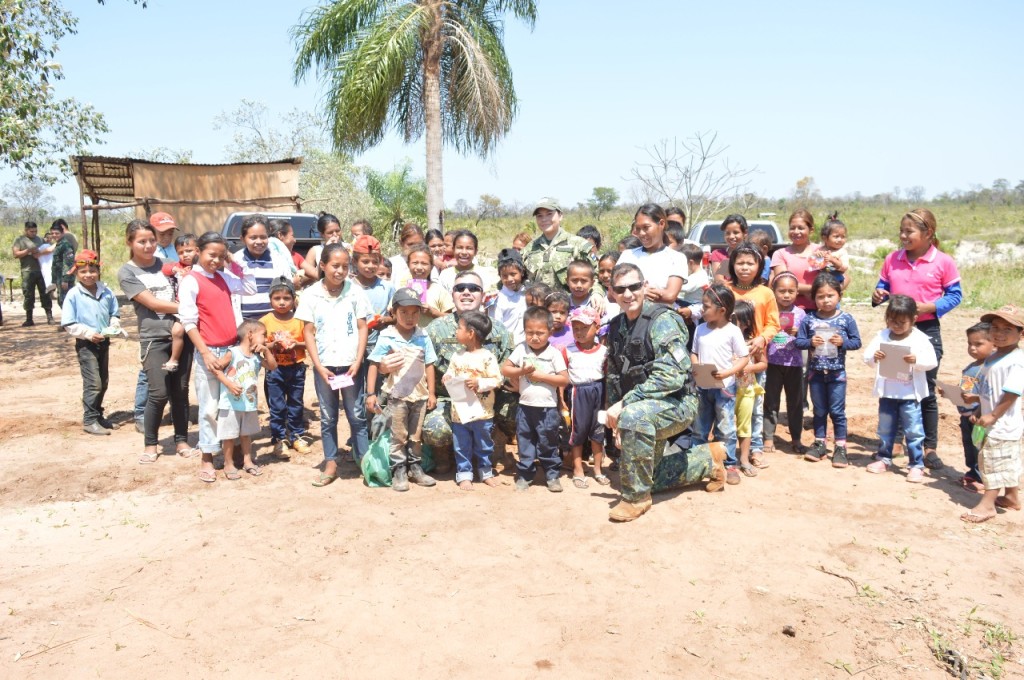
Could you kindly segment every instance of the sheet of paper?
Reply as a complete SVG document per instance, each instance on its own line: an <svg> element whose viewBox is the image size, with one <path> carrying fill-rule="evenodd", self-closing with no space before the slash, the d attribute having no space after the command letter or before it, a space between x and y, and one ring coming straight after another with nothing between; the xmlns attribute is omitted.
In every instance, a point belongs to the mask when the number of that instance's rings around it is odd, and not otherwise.
<svg viewBox="0 0 1024 680"><path fill-rule="evenodd" d="M949 400L956 406L962 408L968 407L968 404L962 399L962 392L959 384L937 381L935 385L942 390L942 396Z"/></svg>
<svg viewBox="0 0 1024 680"><path fill-rule="evenodd" d="M346 373L335 375L327 381L332 390L337 390L352 386L354 382L353 378Z"/></svg>
<svg viewBox="0 0 1024 680"><path fill-rule="evenodd" d="M720 379L714 377L712 374L718 370L717 366L710 364L694 364L691 366L695 381L698 387L705 389L720 389L725 386L724 382Z"/></svg>
<svg viewBox="0 0 1024 680"><path fill-rule="evenodd" d="M837 332L831 327L825 327L819 327L814 329L814 335L823 339L824 343L814 348L815 356L820 357L838 357L838 347L830 343L831 337Z"/></svg>
<svg viewBox="0 0 1024 680"><path fill-rule="evenodd" d="M476 393L466 387L466 379L455 377L446 373L442 380L448 392L453 407L456 411L461 422L470 422L481 417L484 413L484 408Z"/></svg>
<svg viewBox="0 0 1024 680"><path fill-rule="evenodd" d="M885 354L885 358L879 363L879 373L882 377L903 382L911 381L912 366L903 359L912 352L910 346L887 343L880 343L880 350Z"/></svg>
<svg viewBox="0 0 1024 680"><path fill-rule="evenodd" d="M411 395L425 375L424 351L418 347L406 346L396 350L402 357L404 362L402 368L398 372L393 386L391 390L391 396L397 398L403 398Z"/></svg>

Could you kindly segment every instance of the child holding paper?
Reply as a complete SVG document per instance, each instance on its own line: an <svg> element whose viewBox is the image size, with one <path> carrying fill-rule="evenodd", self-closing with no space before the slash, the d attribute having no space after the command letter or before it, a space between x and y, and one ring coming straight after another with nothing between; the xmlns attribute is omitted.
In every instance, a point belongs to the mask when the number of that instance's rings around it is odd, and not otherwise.
<svg viewBox="0 0 1024 680"><path fill-rule="evenodd" d="M696 442L706 442L713 426L717 429L716 439L724 443L726 448L726 483L735 485L740 482L736 452L737 444L735 416L736 376L747 365L749 352L748 347L739 328L730 321L735 305L735 296L724 284L714 284L705 291L702 301L702 322L695 331L691 359L695 366L711 365L715 367L712 377L723 382L722 386L706 388L698 385L699 410L694 429ZM749 460L743 459L742 464L749 467Z"/></svg>
<svg viewBox="0 0 1024 680"><path fill-rule="evenodd" d="M492 330L492 323L487 315L481 312L470 311L461 313L455 339L464 347L452 357L447 371L443 379L453 400L451 415L456 463L456 481L460 489L466 491L472 490L473 464L475 458L480 481L490 487L499 486L492 469L491 454L494 448L491 434L493 426L495 390L502 382L502 376L497 360L493 354L481 346ZM480 406L470 417L460 414L460 404L453 391L452 382L463 381L468 392L474 394Z"/></svg>
<svg viewBox="0 0 1024 680"><path fill-rule="evenodd" d="M833 451L832 467L845 468L848 464L846 441L847 435L847 420L845 412L847 378L845 368L846 351L860 349L862 344L857 325L852 315L839 309L842 294L841 285L831 274L823 272L816 277L811 288L811 295L817 309L807 314L801 323L796 338L797 349L810 350L807 379L813 408L814 444L804 455L805 460L817 463L826 457L825 441L827 430L827 422L830 417L834 429L835 447Z"/></svg>
<svg viewBox="0 0 1024 680"><path fill-rule="evenodd" d="M914 326L917 318L917 304L912 298L902 295L891 295L885 317L887 327L878 333L864 352L864 361L869 365L878 367L874 385L874 395L879 398L878 450L874 461L866 467L868 473L883 474L892 463L892 449L898 429L902 428L910 461L906 482L919 483L924 481L924 428L920 401L928 396L926 372L936 367L938 362L932 345L927 335Z"/></svg>

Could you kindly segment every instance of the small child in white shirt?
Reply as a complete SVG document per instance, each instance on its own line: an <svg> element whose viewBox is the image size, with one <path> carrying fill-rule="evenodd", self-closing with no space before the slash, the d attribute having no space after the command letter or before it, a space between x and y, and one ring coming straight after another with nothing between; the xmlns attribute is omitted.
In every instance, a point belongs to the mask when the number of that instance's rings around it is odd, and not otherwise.
<svg viewBox="0 0 1024 680"><path fill-rule="evenodd" d="M502 286L493 305L489 308L489 316L512 334L515 344L522 344L525 339L522 319L527 307L527 302L524 287L526 272L520 253L515 248L506 248L499 252L497 264Z"/></svg>
<svg viewBox="0 0 1024 680"><path fill-rule="evenodd" d="M874 384L874 395L879 398L879 421L877 433L880 441L874 461L866 467L868 472L877 474L884 473L892 463L892 449L898 429L903 429L910 460L907 481L913 483L924 482L924 429L920 401L929 395L926 373L938 365L934 349L927 335L914 326L917 318L917 303L906 295L891 295L885 317L887 328L879 332L865 350L864 361L869 365L878 367ZM881 363L886 359L887 351L894 352L896 346L909 348L903 356L901 370L893 376L883 375Z"/></svg>

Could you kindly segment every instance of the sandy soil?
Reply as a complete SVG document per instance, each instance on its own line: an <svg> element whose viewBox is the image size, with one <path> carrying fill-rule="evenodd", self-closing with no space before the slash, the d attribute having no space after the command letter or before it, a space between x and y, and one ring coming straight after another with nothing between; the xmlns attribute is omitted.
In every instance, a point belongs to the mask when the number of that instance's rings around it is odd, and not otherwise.
<svg viewBox="0 0 1024 680"><path fill-rule="evenodd" d="M350 464L344 479L322 490L311 487L320 451L284 462L264 454L264 476L208 485L195 480L197 463L167 456L146 467L135 463L143 441L128 420L137 369L135 342L114 343L108 409L128 425L105 439L80 432L79 378L68 338L48 327L18 328L21 318L5 304L7 325L0 332L0 453L4 470L0 478L0 674L11 678L401 677L645 677L945 678L943 649L950 648L971 667L971 677L1024 677L1020 644L1011 641L1024 613L1024 523L1019 513L1004 513L985 525L967 526L957 518L975 498L955 485L963 467L954 409L944 402L940 454L949 466L919 486L905 484L903 474L866 475L876 418L867 368L851 360L852 467L842 471L777 452L761 475L713 496L696 489L657 497L653 511L632 525L611 525L606 515L615 493L599 486L552 495L540 486L515 495L506 474L501 489L459 492L449 476L436 488L399 493L365 487ZM952 381L967 358L960 338L976 314L957 311L944 324L947 352L942 374ZM867 338L880 328L880 315L865 307L854 310ZM258 450L269 454L269 438L261 438ZM169 451L171 430L162 430Z"/></svg>

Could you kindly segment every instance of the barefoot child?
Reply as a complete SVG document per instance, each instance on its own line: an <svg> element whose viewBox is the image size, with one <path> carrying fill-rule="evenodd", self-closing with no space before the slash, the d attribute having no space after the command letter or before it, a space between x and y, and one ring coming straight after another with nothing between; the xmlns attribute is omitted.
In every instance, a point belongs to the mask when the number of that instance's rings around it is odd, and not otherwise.
<svg viewBox="0 0 1024 680"><path fill-rule="evenodd" d="M820 273L811 286L811 295L817 310L807 314L799 327L796 342L797 349L810 350L807 377L813 410L815 444L804 454L805 461L818 462L827 456L825 443L828 419L831 418L834 431L834 446L832 464L833 468L844 468L848 466L847 445L847 419L845 411L847 384L845 365L847 351L860 349L862 342L857 325L852 315L838 308L842 295L840 283L828 273Z"/></svg>
<svg viewBox="0 0 1024 680"><path fill-rule="evenodd" d="M560 413L558 391L570 383L564 356L550 342L553 323L551 312L542 307L530 307L524 315L525 343L518 345L502 367L500 372L507 378L518 378L519 402L516 418L519 457L515 486L517 491L527 491L536 474L538 461L544 469L547 487L551 492L561 492L562 488L558 478L561 461L559 453L559 427L564 422Z"/></svg>
<svg viewBox="0 0 1024 680"><path fill-rule="evenodd" d="M1020 396L1024 390L1024 355L1018 347L1024 330L1024 310L1014 305L1005 305L997 311L982 316L981 320L991 324L991 337L996 351L985 361L978 397L967 395L980 401L980 414L972 417L984 438L980 445L979 464L985 491L978 505L960 517L967 523L982 523L997 515L997 508L1017 511L1021 509L1018 487L1022 473L1021 438L1024 433L1024 424ZM999 489L1005 489L1004 496L999 496Z"/></svg>
<svg viewBox="0 0 1024 680"><path fill-rule="evenodd" d="M179 259L175 262L165 262L163 266L163 274L169 278L174 295L174 299L178 300L178 288L182 280L191 270L197 256L196 237L192 234L183 234L175 239L174 246ZM171 351L169 360L163 364L162 368L170 373L178 369L181 356L184 346L185 331L183 326L178 320L171 325Z"/></svg>
<svg viewBox="0 0 1024 680"><path fill-rule="evenodd" d="M235 465L234 452L235 439L239 439L243 460L242 470L253 476L262 475L261 469L252 458L252 436L260 432L257 385L260 368L265 366L270 371L278 367L276 361L266 342L266 329L260 321L244 320L237 330L238 344L230 349L225 356L229 362L215 375L224 387L220 392L217 432L224 455L224 474L226 479L234 481L241 477Z"/></svg>
<svg viewBox="0 0 1024 680"><path fill-rule="evenodd" d="M452 357L444 379L446 383L457 380L464 380L466 390L476 393L483 410L471 420L463 423L454 404L451 413L453 437L457 470L456 481L461 490L472 491L473 465L475 459L480 481L491 487L496 487L499 483L494 477L491 458L494 446L491 434L493 426L495 390L502 383L502 374L495 355L481 346L493 328L489 317L481 312L467 311L460 315L455 338L463 348Z"/></svg>
<svg viewBox="0 0 1024 680"><path fill-rule="evenodd" d="M100 281L100 265L98 256L93 250L83 250L76 253L71 271L75 276L78 283L67 293L61 311L61 325L75 340L75 347L83 382L82 404L84 408L83 427L85 432L96 435L109 435L115 427L103 414L103 399L108 386L109 336L120 333L119 307L115 296L107 286Z"/></svg>
<svg viewBox="0 0 1024 680"><path fill-rule="evenodd" d="M527 306L525 293L523 289L526 271L519 251L513 248L500 250L497 262L498 270L502 285L494 304L490 307L489 312L490 317L499 322L512 334L515 344L521 344L525 339L522 319Z"/></svg>
<svg viewBox="0 0 1024 680"><path fill-rule="evenodd" d="M400 369L390 372L381 388L387 412L391 419L390 464L392 475L392 489L399 492L409 490L409 481L422 486L434 486L437 482L425 473L421 466L422 450L422 426L426 412L434 409L436 405L435 378L434 365L437 359L432 342L420 327L421 305L419 293L411 288L402 288L396 291L392 299L392 307L395 323L381 332L376 346L368 358L369 366L367 383L366 412L381 413L374 387L377 383L379 362L393 352L401 353L405 361Z"/></svg>
<svg viewBox="0 0 1024 680"><path fill-rule="evenodd" d="M739 328L730 322L735 305L735 295L723 284L714 284L705 291L702 303L702 323L696 328L691 357L692 363L717 366L713 376L725 384L722 388L698 388L699 409L694 429L697 443L707 443L713 427L716 431L715 439L726 446L726 483L734 485L740 483L736 453L735 394L736 377L749 362L749 349ZM743 465L749 465L749 461L743 460Z"/></svg>
<svg viewBox="0 0 1024 680"><path fill-rule="evenodd" d="M866 467L868 473L883 474L892 463L892 447L899 428L904 432L907 453L910 459L907 482L917 483L924 482L924 436L921 402L928 394L926 373L937 365L936 354L926 334L914 327L917 318L917 303L907 295L891 295L885 315L887 328L880 331L865 350L864 360L868 365L876 366L886 358L886 352L882 347L882 343L909 347L909 352L902 357L907 370L895 378L882 376L880 366L875 377L874 395L879 398L879 422L878 426L879 446L874 461ZM830 274L820 274L819 278L826 276Z"/></svg>
<svg viewBox="0 0 1024 680"><path fill-rule="evenodd" d="M605 407L604 382L607 347L596 341L600 327L600 316L595 308L584 306L573 310L570 314L570 322L575 342L564 350L570 383L568 400L571 408L571 424L569 438L573 468L573 483L576 488L584 489L589 486L582 465L583 449L586 443L590 442L593 459L594 479L603 487L611 483L603 473L605 427L598 422L597 413Z"/></svg>
<svg viewBox="0 0 1024 680"><path fill-rule="evenodd" d="M289 448L300 454L308 453L311 447L302 439L306 429L303 420L303 402L306 370L303 322L295 318L295 294L292 282L283 276L273 281L269 289L269 295L272 312L259 319L267 331L269 343L278 367L266 373L266 382L273 447Z"/></svg>

